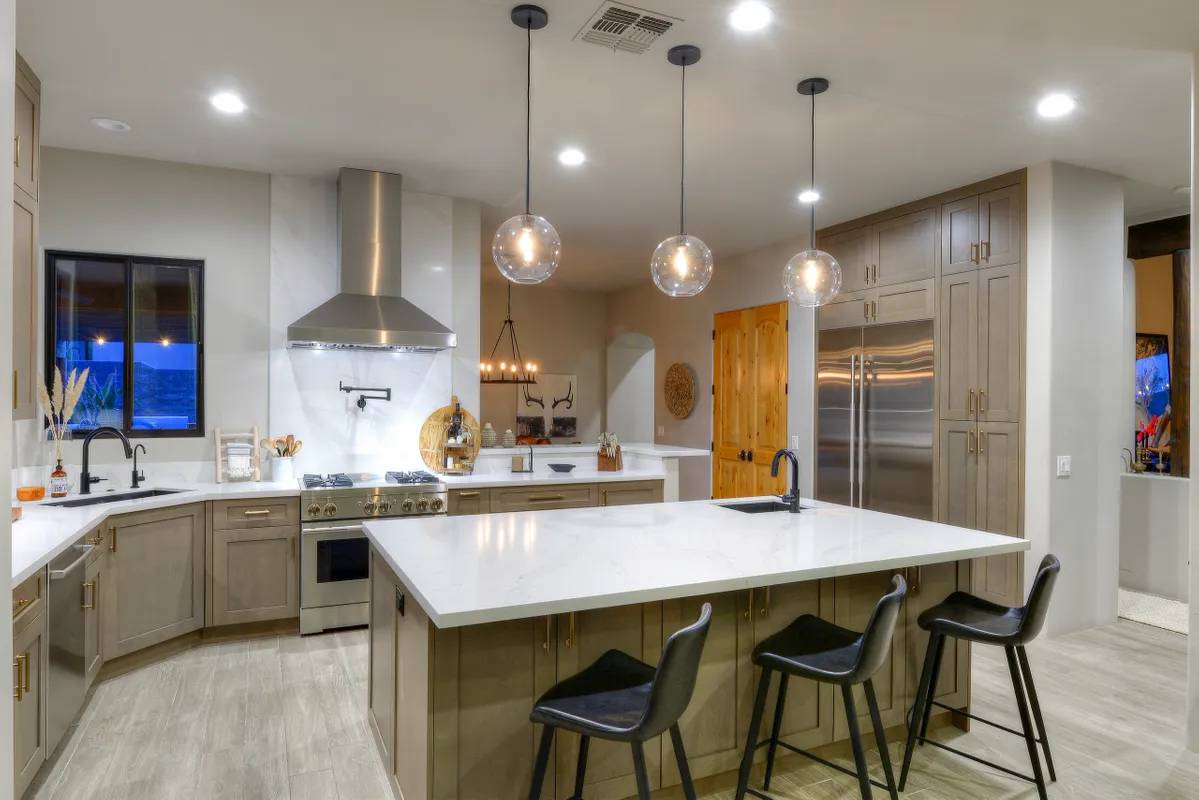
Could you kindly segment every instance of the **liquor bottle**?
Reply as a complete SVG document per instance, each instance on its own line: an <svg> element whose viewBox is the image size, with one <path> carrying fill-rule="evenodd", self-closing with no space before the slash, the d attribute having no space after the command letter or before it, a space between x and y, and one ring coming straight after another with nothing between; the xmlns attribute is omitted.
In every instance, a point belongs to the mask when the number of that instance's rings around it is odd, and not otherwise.
<svg viewBox="0 0 1199 800"><path fill-rule="evenodd" d="M58 459L55 469L51 472L50 479L50 491L51 497L58 498L65 497L68 492L68 477L67 473L63 467L61 459Z"/></svg>

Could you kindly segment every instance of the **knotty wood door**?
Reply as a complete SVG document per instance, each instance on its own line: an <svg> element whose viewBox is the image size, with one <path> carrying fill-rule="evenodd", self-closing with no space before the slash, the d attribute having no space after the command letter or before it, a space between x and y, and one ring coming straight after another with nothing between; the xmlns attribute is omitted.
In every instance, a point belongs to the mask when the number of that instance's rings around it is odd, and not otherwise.
<svg viewBox="0 0 1199 800"><path fill-rule="evenodd" d="M713 497L722 498L782 493L785 489L785 475L770 477L770 462L775 452L787 445L788 308L785 302L717 314L714 323Z"/></svg>

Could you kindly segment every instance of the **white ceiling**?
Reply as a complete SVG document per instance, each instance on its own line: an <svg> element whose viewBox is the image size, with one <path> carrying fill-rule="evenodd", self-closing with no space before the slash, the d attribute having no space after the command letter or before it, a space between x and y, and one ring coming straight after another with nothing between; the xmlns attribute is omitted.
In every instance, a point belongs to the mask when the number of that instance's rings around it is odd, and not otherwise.
<svg viewBox="0 0 1199 800"><path fill-rule="evenodd" d="M724 20L734 0L639 0L637 4L684 19L646 55L636 56L572 40L600 0L546 0L551 25L534 35L534 208L555 223L564 241L564 262L553 281L563 286L610 288L645 280L652 248L677 226L678 71L664 61L667 47L685 42L701 45L704 59L688 71L688 228L708 242L719 260L804 231L807 216L794 199L807 174L807 102L793 90L798 79L815 73L832 79L832 90L818 100L819 223L830 224L1053 157L1129 177L1129 217L1141 218L1185 209L1188 200L1170 190L1188 182L1190 49L1199 49L1199 2L1188 0L995 0L985 4L951 0L774 0L775 25L757 34L736 34ZM488 204L487 226L518 210L523 182L524 35L508 21L509 0L104 0L17 0L18 47L43 81L43 144L269 172L333 174L341 164L403 172L415 190L475 198ZM1037 97L1049 90L1067 90L1079 98L1079 111L1068 119L1046 123L1032 111ZM236 88L251 107L241 118L222 117L205 102L217 88ZM554 154L568 143L585 149L589 162L576 171L559 166ZM97 116L121 118L134 126L130 134L105 133L87 122Z"/></svg>

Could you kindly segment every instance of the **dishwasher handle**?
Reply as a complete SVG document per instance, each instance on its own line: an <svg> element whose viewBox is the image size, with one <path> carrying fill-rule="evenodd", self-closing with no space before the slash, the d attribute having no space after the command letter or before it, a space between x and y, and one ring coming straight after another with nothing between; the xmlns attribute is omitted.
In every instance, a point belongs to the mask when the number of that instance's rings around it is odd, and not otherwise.
<svg viewBox="0 0 1199 800"><path fill-rule="evenodd" d="M75 561L65 568L61 569L53 569L49 571L49 579L52 581L60 580L66 578L68 574L74 571L83 564L95 546L89 544L80 546L82 553Z"/></svg>

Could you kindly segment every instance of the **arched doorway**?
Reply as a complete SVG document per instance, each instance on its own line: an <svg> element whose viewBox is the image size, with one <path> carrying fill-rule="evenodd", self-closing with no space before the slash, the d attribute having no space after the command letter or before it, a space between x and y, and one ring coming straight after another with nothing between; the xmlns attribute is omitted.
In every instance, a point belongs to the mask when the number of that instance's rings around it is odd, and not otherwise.
<svg viewBox="0 0 1199 800"><path fill-rule="evenodd" d="M655 375L655 350L653 338L637 333L626 333L617 337L609 343L607 350L607 394L606 429L613 432L624 442L654 442L655 407L654 393Z"/></svg>

